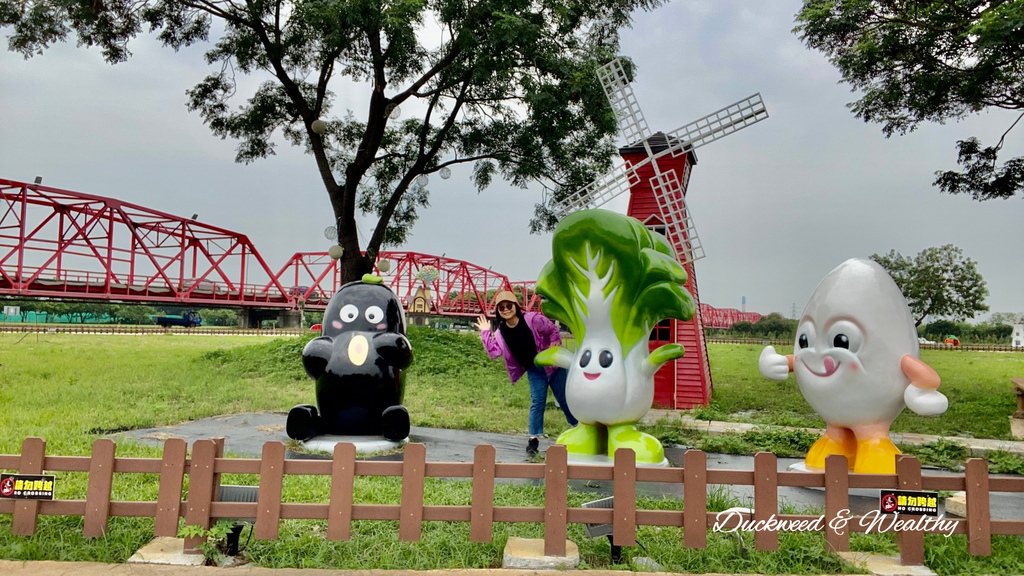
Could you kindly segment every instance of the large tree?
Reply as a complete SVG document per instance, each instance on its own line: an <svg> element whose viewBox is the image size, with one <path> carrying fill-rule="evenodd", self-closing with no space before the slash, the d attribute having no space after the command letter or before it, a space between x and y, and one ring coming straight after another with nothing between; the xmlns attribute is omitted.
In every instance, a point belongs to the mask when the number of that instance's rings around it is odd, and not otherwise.
<svg viewBox="0 0 1024 576"><path fill-rule="evenodd" d="M1024 0L947 0L932 2L885 0L806 0L797 15L795 31L808 46L825 53L861 98L849 105L856 115L866 121L881 123L885 136L912 131L921 123L958 120L986 109L1024 110ZM977 200L1008 198L1024 190L1024 157L1014 157L998 165L999 154L1009 133L1022 118L1018 116L994 144L984 145L976 136L957 142L959 170L939 170L934 182L944 193L969 193Z"/></svg>
<svg viewBox="0 0 1024 576"><path fill-rule="evenodd" d="M968 320L989 309L984 302L988 292L985 282L972 259L964 257L962 250L951 244L938 247L927 248L913 258L904 256L894 250L885 255L874 254L870 257L885 268L901 290L915 318L918 327L927 316L946 317L956 321Z"/></svg>
<svg viewBox="0 0 1024 576"><path fill-rule="evenodd" d="M74 37L80 45L100 47L108 63L122 62L130 57L129 42L148 27L166 47L175 48L209 42L206 59L213 72L188 92L190 109L199 113L215 135L239 140L236 161L247 163L273 154L277 139L305 148L314 162L333 207L345 281L369 271L380 247L401 243L428 200L427 175L449 176L452 164L472 163L474 185L483 190L497 175L520 187L539 181L556 197L584 185L610 166L615 121L593 72L617 54L619 29L630 23L633 9L653 9L664 0L143 0L0 0L0 25L13 28L8 47L28 57L42 53L51 44ZM333 111L334 91L353 89L348 81L366 89L365 108L358 111ZM378 218L370 239L362 247L356 229L357 209ZM239 73L264 80L251 95L236 94ZM552 223L539 208L533 230L548 228Z"/></svg>

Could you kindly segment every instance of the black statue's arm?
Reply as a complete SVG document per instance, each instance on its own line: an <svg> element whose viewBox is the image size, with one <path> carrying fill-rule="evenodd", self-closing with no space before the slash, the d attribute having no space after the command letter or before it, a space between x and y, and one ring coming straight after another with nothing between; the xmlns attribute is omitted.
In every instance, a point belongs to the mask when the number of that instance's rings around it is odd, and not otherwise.
<svg viewBox="0 0 1024 576"><path fill-rule="evenodd" d="M392 366L399 369L405 369L410 365L413 356L411 346L407 338L401 334L390 332L376 334L373 338L373 345L379 356Z"/></svg>
<svg viewBox="0 0 1024 576"><path fill-rule="evenodd" d="M303 350L302 355L303 365L306 372L309 377L316 379L323 375L325 371L332 354L333 346L333 339L329 337L319 337L307 343Z"/></svg>

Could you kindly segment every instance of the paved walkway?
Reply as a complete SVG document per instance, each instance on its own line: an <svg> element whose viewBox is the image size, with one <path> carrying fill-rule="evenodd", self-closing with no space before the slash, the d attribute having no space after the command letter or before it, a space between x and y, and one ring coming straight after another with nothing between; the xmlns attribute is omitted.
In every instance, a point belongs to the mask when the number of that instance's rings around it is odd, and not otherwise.
<svg viewBox="0 0 1024 576"><path fill-rule="evenodd" d="M983 439L962 437L942 437L934 435L910 433L891 433L894 442L915 445L928 443L943 439L960 443L968 447L974 455L980 456L994 450L1000 450L1024 456L1024 441L1014 441ZM669 410L661 410L651 409L642 421L649 424L665 418L678 420L695 429L711 433L741 433L766 427L762 425L743 423L699 420L692 417L687 413ZM803 430L819 435L824 433L823 429L783 427L781 428Z"/></svg>

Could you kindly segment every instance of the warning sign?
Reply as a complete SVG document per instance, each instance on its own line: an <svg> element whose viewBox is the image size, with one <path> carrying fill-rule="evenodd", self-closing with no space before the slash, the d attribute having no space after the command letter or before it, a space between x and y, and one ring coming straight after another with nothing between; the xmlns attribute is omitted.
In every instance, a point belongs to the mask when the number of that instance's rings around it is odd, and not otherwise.
<svg viewBox="0 0 1024 576"><path fill-rule="evenodd" d="M54 491L55 477L51 475L0 474L0 498L21 499L54 500Z"/></svg>
<svg viewBox="0 0 1024 576"><path fill-rule="evenodd" d="M937 492L919 491L907 491L881 490L879 504L880 512L888 514L894 513L918 515L938 516Z"/></svg>

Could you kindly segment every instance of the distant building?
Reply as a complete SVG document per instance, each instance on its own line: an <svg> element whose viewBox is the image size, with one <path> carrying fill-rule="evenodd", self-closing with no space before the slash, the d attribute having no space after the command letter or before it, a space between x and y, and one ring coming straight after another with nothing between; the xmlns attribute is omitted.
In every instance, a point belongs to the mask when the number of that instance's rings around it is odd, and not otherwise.
<svg viewBox="0 0 1024 576"><path fill-rule="evenodd" d="M426 326L430 325L429 317L433 312L433 303L430 289L424 286L420 286L416 291L408 305L407 312L411 325Z"/></svg>
<svg viewBox="0 0 1024 576"><path fill-rule="evenodd" d="M1014 324L1013 331L1011 337L1011 347L1024 347L1024 324Z"/></svg>

